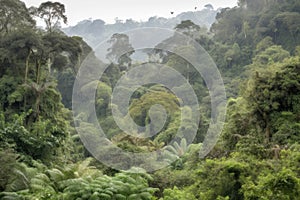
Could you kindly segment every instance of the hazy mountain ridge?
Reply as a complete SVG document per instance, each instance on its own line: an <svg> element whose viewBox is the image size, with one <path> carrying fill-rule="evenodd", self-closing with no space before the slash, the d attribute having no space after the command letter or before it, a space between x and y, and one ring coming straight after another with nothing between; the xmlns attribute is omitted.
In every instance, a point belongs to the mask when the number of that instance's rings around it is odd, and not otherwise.
<svg viewBox="0 0 300 200"><path fill-rule="evenodd" d="M157 17L158 16L150 17L148 21L142 22L144 21L139 22L129 19L124 21L120 20L116 20L115 24L106 24L103 20L99 19L93 20L89 19L81 21L77 25L68 27L61 30L69 36L81 36L90 46L94 48L101 42L109 38L113 34L119 32L124 32L133 29L137 28L156 27L173 29L179 23L184 20L190 20L202 27L210 28L211 25L215 22L215 18L220 9L216 10L206 8L200 11L194 11L184 12L179 14L175 17L171 18Z"/></svg>

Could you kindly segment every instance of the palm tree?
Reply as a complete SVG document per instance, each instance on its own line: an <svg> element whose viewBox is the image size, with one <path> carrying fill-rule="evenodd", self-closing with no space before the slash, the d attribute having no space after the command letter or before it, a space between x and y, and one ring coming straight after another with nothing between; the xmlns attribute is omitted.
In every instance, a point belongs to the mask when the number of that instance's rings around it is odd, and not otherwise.
<svg viewBox="0 0 300 200"><path fill-rule="evenodd" d="M183 156L184 154L188 149L187 143L185 138L183 138L180 143L174 142L173 145L168 145L163 149L179 157Z"/></svg>
<svg viewBox="0 0 300 200"><path fill-rule="evenodd" d="M181 158L187 151L188 149L187 143L185 138L183 138L180 143L179 143L175 141L173 144L174 145L168 145L163 148L163 154L165 161L171 164L173 168L179 169L183 167L183 162Z"/></svg>

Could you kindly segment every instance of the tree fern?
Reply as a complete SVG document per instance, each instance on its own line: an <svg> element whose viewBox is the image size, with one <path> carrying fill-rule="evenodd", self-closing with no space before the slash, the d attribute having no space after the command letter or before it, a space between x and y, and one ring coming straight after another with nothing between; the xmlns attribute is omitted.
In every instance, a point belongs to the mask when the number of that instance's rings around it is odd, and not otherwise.
<svg viewBox="0 0 300 200"><path fill-rule="evenodd" d="M8 191L13 192L22 190L27 189L29 188L31 179L38 173L38 170L34 168L29 167L25 164L23 163L18 163L14 166L13 171L11 174L11 178L9 179L9 183L6 187L6 191Z"/></svg>
<svg viewBox="0 0 300 200"><path fill-rule="evenodd" d="M25 199L21 197L18 193L14 192L1 192L0 195L0 199L5 200L23 200Z"/></svg>

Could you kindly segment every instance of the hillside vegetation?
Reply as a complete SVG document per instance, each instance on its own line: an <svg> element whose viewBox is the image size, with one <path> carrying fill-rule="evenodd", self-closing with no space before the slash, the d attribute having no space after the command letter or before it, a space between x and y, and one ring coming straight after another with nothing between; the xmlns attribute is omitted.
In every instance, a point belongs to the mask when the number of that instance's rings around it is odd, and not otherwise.
<svg viewBox="0 0 300 200"><path fill-rule="evenodd" d="M191 113L196 107L181 107L181 100L169 89L160 84L147 84L136 89L130 99L129 111L128 115L141 127L151 124L150 110L153 105L159 104L164 107L167 115L165 124L159 133L148 138L134 137L134 134L148 134L159 126L154 124L147 129L140 128L137 133L127 134L118 127L113 116L111 101L113 90L119 79L128 72L141 64L133 61L133 56L136 51L130 44L130 38L119 29L111 29L105 33L111 35L107 57L110 63L99 60L91 47L85 41L89 40L89 36L83 39L84 33L79 36L69 36L60 30L59 24L67 22L64 5L57 2L46 2L37 7L27 8L21 0L0 0L0 183L0 199L28 200L37 199L54 200L95 199L173 200L298 200L300 196L300 0L239 0L237 7L221 9L216 15L216 19L209 30L202 24L198 24L186 18L174 25L173 29L193 39L207 51L216 64L223 78L227 95L227 115L221 135L216 145L204 158L199 157L199 151L204 143L212 112L209 85L190 63L174 53L161 50L176 41L176 34L159 43L157 49L144 51L151 61L148 66L155 69L156 64L166 65L180 73L192 87L198 99L200 120L198 124L188 119L181 119L181 113ZM147 173L157 166L143 166L143 161L137 159L133 161L140 167L124 166L127 158L115 156L116 163L129 170L113 169L96 160L82 143L76 130L83 130L87 133L94 133L92 122L86 123L92 116L79 113L72 114L72 99L73 87L77 73L86 58L96 67L108 66L100 80L79 85L80 92L88 91L95 85L95 109L97 120L105 133L105 143L109 139L112 144L124 151L137 153L156 152L163 154L168 167ZM108 29L101 20L83 22L77 26L96 26L94 31L104 31L95 22ZM187 54L193 50L189 42L177 49ZM193 142L187 141L184 136L197 129ZM45 29L37 28L35 19L45 20ZM119 52L125 45L130 51L118 57ZM160 109L153 110L151 115L160 118ZM128 21L110 27L128 25L136 22ZM80 110L86 110L85 104L81 106ZM92 76L94 72L90 71L86 76ZM179 128L182 134L176 134ZM123 91L129 90L124 86Z"/></svg>

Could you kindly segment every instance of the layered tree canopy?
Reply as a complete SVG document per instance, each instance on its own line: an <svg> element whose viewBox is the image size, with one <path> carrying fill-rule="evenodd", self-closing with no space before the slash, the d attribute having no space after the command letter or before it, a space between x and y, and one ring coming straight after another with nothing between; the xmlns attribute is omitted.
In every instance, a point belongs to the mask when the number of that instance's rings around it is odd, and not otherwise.
<svg viewBox="0 0 300 200"><path fill-rule="evenodd" d="M157 17L150 18L147 22L121 21L108 25L102 20L87 21L69 29L76 29L83 35L90 31L102 37L109 33L105 60L100 60L92 48L87 44L88 38L67 35L60 29L60 23L67 23L65 5L59 2L44 2L38 7L27 8L24 2L17 0L0 0L0 199L28 200L35 199L68 200L83 199L174 200L274 200L299 200L300 193L300 0L239 0L237 7L215 10L210 3L199 13L206 13L203 20L209 21L212 14L216 14L215 22L210 28L194 23L195 13L189 12L193 17L177 21L181 17L171 18L177 22ZM215 131L215 120L214 103L224 100L217 96L223 89L198 73L196 66L178 54L199 58L204 55L195 54L193 43L201 45L218 68L223 80L227 96L226 119L221 134L212 150L203 157L199 156L212 140L208 130ZM172 27L175 33L159 43L152 49L134 49L131 36L116 31L139 27L142 23L146 26ZM120 107L113 98L118 85L120 92L130 92L127 108ZM116 164L113 168L97 160L100 156L90 151L90 145L100 150L106 159L112 159ZM165 82L171 82L172 88L154 82L151 75L152 69L159 78L169 77ZM137 80L145 71L153 80L146 84L136 86ZM185 80L183 85L176 76L170 77L166 69L174 70ZM36 27L37 18L44 20L45 28ZM147 68L140 72L130 73L146 63ZM104 133L100 137L94 124L99 124ZM105 69L101 78L95 78L98 69ZM121 78L133 84L118 84ZM194 96L190 94L188 89L192 89L198 100L193 101ZM92 144L85 146L88 133ZM79 83L75 81L77 75L85 79ZM163 163L167 166L159 170L158 163ZM88 70L82 73L81 66L88 66ZM174 52L166 51L167 47L174 47ZM183 35L190 39L177 41ZM121 112L125 114L117 117L114 112ZM72 94L78 94L79 98L73 98ZM93 94L93 98L88 98L86 94ZM210 71L205 62L204 69ZM213 88L216 92L211 92L208 88ZM177 96L178 90L183 96ZM130 126L138 127L132 130ZM94 105L88 106L91 101Z"/></svg>

